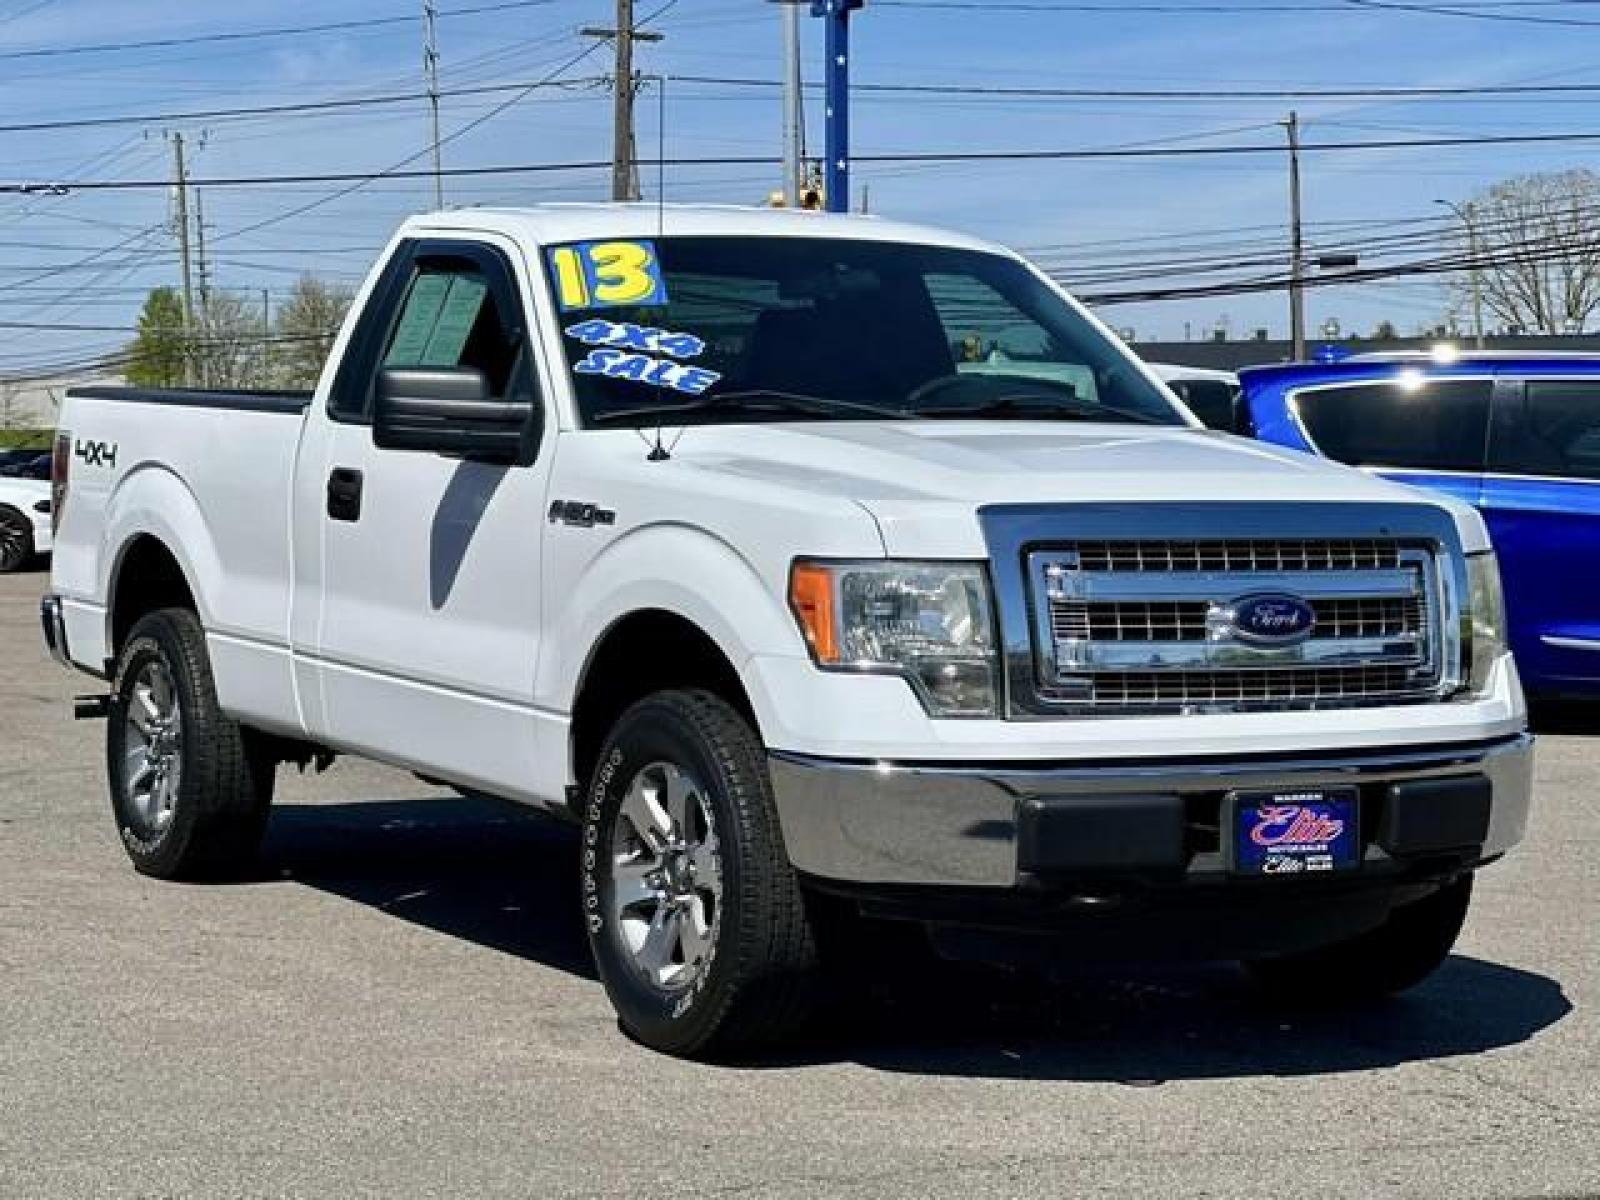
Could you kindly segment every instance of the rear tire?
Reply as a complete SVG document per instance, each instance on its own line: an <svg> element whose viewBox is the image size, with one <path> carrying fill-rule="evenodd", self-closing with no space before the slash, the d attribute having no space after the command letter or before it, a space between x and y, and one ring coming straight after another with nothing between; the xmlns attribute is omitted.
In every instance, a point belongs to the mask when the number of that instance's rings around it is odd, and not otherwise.
<svg viewBox="0 0 1600 1200"><path fill-rule="evenodd" d="M705 691L665 691L646 698L625 711L603 745L583 808L582 906L599 974L625 1031L644 1045L674 1055L712 1059L744 1052L790 1038L808 1020L817 998L816 953L799 885L784 848L762 745L748 723L722 699Z"/></svg>
<svg viewBox="0 0 1600 1200"><path fill-rule="evenodd" d="M20 570L35 558L35 545L32 525L25 515L10 507L0 507L0 575Z"/></svg>
<svg viewBox="0 0 1600 1200"><path fill-rule="evenodd" d="M113 810L121 840L136 870L163 879L231 878L247 871L255 859L268 817L275 776L275 761L259 737L227 717L219 707L202 628L194 612L168 608L144 616L133 626L119 659L113 685L107 735L108 776Z"/></svg>
<svg viewBox="0 0 1600 1200"><path fill-rule="evenodd" d="M1434 972L1448 957L1463 926L1472 894L1473 876L1468 873L1426 897L1395 909L1381 926L1360 936L1302 953L1249 961L1244 965L1256 981L1274 998L1313 1004L1356 1003L1390 996L1414 987Z"/></svg>

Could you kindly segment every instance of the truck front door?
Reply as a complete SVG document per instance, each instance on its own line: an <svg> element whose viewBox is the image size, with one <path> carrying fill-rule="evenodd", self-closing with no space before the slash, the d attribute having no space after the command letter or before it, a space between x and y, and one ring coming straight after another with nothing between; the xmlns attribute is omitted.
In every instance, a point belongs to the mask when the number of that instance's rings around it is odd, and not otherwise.
<svg viewBox="0 0 1600 1200"><path fill-rule="evenodd" d="M506 795L526 795L538 732L532 697L540 627L541 518L554 442L554 422L543 405L528 294L515 266L519 252L507 243L429 239L404 243L370 299L329 393L325 439L306 448L301 470L317 474L299 494L321 508L298 519L320 522L321 613L307 654L321 703L307 705L309 721L337 745ZM532 402L538 427L538 455L530 465L509 465L375 446L371 429L375 376L382 367L472 367L483 372L495 400Z"/></svg>

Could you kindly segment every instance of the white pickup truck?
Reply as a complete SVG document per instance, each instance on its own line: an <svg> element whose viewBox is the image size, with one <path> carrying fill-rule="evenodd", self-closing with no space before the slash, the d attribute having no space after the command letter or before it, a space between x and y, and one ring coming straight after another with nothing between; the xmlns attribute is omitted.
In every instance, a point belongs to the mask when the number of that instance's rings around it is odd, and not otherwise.
<svg viewBox="0 0 1600 1200"><path fill-rule="evenodd" d="M436 214L406 222L369 278L313 396L86 388L68 393L60 421L59 529L43 624L56 656L109 682L108 769L114 819L136 868L166 878L240 870L262 838L277 764L352 752L581 823L581 906L604 985L631 1034L673 1054L716 1055L786 1035L814 1002L818 960L859 915L919 923L946 954L1205 956L1241 960L1269 987L1322 1000L1390 993L1419 981L1446 957L1466 914L1474 872L1521 840L1529 807L1531 747L1485 528L1471 509L1302 456L1202 430L1100 324L1018 256L966 237L869 219L729 209L591 205Z"/></svg>

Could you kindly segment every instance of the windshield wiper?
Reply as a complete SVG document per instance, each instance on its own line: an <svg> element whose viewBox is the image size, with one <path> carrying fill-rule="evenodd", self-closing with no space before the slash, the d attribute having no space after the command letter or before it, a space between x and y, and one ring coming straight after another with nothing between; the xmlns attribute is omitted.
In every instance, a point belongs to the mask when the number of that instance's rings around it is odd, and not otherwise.
<svg viewBox="0 0 1600 1200"><path fill-rule="evenodd" d="M1035 393L1016 393L996 397L978 404L962 406L913 410L911 416L936 419L980 419L990 417L1024 417L1035 416L1041 419L1058 419L1065 418L1093 421L1141 423L1155 425L1171 424L1148 415L1088 402L1042 397Z"/></svg>
<svg viewBox="0 0 1600 1200"><path fill-rule="evenodd" d="M842 413L858 413L886 419L903 420L913 415L902 410L828 397L770 389L745 389L736 391L710 394L680 403L643 406L594 414L589 420L597 424L645 418L664 418L670 422L673 415L712 412L723 409L831 415Z"/></svg>

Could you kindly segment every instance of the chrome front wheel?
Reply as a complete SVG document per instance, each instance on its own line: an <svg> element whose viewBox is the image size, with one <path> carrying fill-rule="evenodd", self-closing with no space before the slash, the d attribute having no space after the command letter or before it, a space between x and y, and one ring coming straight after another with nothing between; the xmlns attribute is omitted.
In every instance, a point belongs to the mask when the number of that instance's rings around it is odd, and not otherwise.
<svg viewBox="0 0 1600 1200"><path fill-rule="evenodd" d="M719 1057L780 1040L803 1025L815 996L815 950L799 885L784 849L762 745L748 719L721 697L701 690L664 690L645 697L623 712L599 750L583 810L581 904L598 971L625 1031L646 1045L681 1056Z"/></svg>
<svg viewBox="0 0 1600 1200"><path fill-rule="evenodd" d="M612 828L608 910L637 971L652 985L668 992L688 988L706 968L714 949L722 899L722 875L714 813L704 785L693 773L670 762L655 761L636 772L624 793L619 816Z"/></svg>

